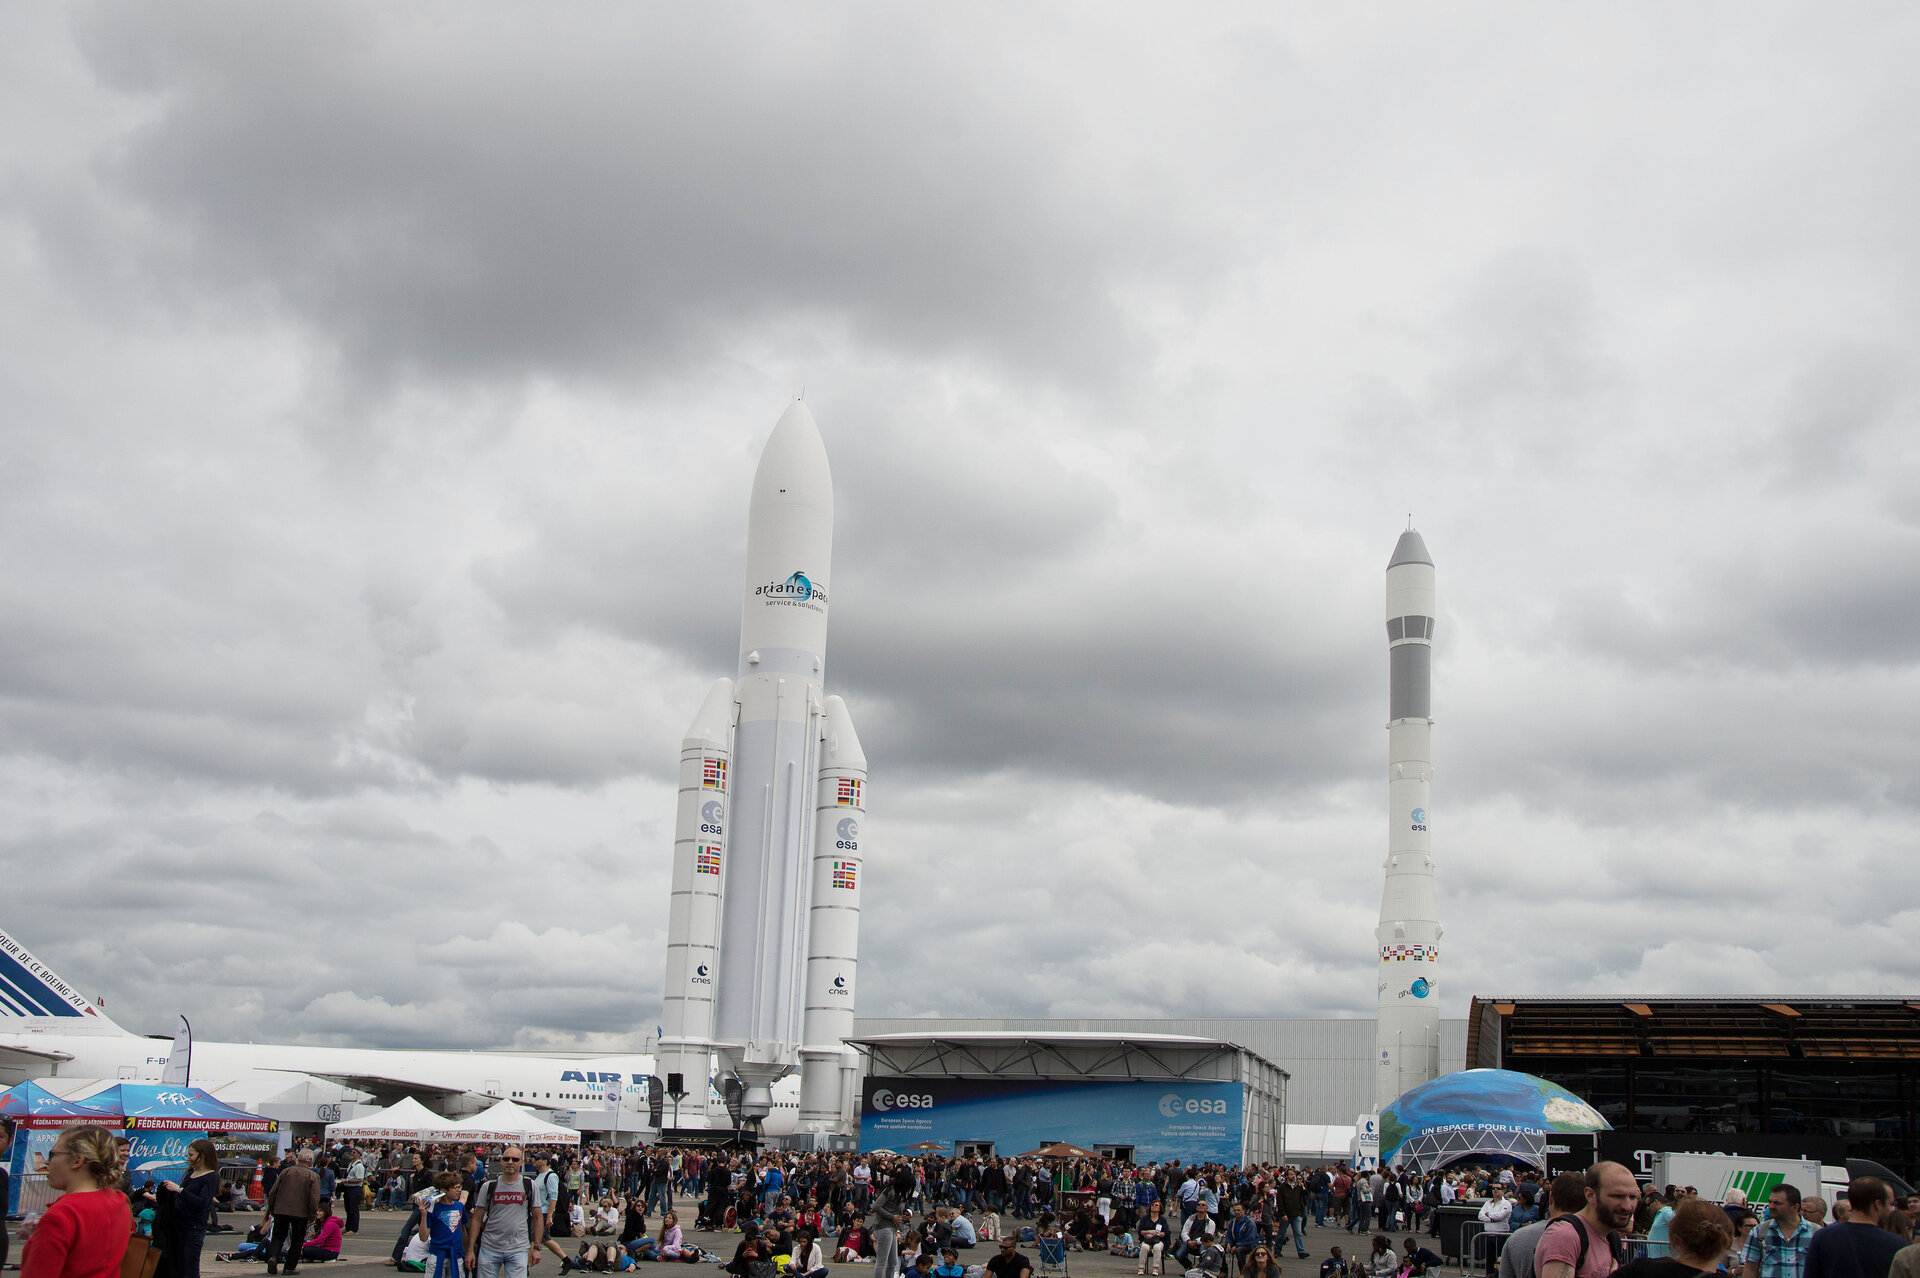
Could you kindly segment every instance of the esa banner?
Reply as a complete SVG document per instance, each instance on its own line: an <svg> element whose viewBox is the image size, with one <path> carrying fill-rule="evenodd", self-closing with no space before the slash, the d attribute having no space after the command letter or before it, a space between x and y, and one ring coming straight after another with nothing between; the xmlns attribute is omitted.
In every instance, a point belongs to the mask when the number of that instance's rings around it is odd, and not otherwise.
<svg viewBox="0 0 1920 1278"><path fill-rule="evenodd" d="M861 1129L862 1149L900 1151L933 1141L952 1151L956 1142L993 1142L996 1155L1017 1155L1047 1143L1066 1142L1090 1148L1100 1145L1132 1146L1138 1164L1176 1159L1232 1165L1242 1162L1242 1085L1228 1082L1088 1082L871 1077L863 1083Z"/></svg>

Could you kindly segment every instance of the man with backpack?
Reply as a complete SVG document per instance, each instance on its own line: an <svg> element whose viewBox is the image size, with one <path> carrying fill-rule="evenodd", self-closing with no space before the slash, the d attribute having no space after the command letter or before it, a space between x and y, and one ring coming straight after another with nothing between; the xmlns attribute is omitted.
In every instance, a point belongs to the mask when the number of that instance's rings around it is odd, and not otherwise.
<svg viewBox="0 0 1920 1278"><path fill-rule="evenodd" d="M554 1238L556 1225L563 1235L571 1237L562 1196L563 1184L559 1172L551 1166L552 1158L543 1152L535 1155L535 1172L532 1182L535 1203L542 1216L541 1235L543 1240L539 1245L556 1254L564 1264L571 1259Z"/></svg>
<svg viewBox="0 0 1920 1278"><path fill-rule="evenodd" d="M1641 1191L1631 1171L1619 1162L1600 1162L1586 1172L1583 1183L1583 1208L1576 1213L1547 1222L1534 1251L1534 1271L1538 1278L1605 1278L1619 1265L1620 1234L1631 1227Z"/></svg>
<svg viewBox="0 0 1920 1278"><path fill-rule="evenodd" d="M472 1200L465 1244L467 1270L475 1278L525 1278L529 1267L539 1261L539 1250L544 1241L544 1215L533 1182L523 1174L524 1152L519 1146L507 1146L500 1155L498 1175L481 1183Z"/></svg>
<svg viewBox="0 0 1920 1278"><path fill-rule="evenodd" d="M1586 1203L1586 1189L1584 1175L1576 1172L1562 1172L1555 1176L1546 1192L1547 1219L1528 1224L1512 1233L1501 1253L1499 1263L1499 1278L1533 1278L1536 1248L1542 1235L1552 1221L1581 1211Z"/></svg>

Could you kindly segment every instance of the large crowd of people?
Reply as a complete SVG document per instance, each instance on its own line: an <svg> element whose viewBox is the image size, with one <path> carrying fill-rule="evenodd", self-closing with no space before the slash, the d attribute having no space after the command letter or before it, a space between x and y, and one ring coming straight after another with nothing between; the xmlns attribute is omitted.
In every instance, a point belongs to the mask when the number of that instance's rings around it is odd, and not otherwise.
<svg viewBox="0 0 1920 1278"><path fill-rule="evenodd" d="M1885 1182L1862 1177L1831 1205L1781 1184L1764 1204L1707 1202L1687 1186L1644 1187L1619 1163L1551 1177L1505 1167L1354 1174L1345 1167L1134 1165L1122 1161L653 1149L302 1145L261 1170L249 1193L223 1183L214 1145L196 1140L182 1176L131 1189L122 1184L126 1142L95 1126L64 1130L47 1161L50 1186L62 1192L42 1218L23 1225L22 1278L116 1278L132 1239L162 1252L162 1278L198 1278L204 1243L222 1205L258 1210L258 1219L218 1261L263 1261L270 1275L339 1258L345 1235L361 1232L368 1210L404 1214L386 1264L440 1278L523 1278L548 1255L560 1271L621 1272L646 1263L709 1263L735 1278L828 1278L832 1264L870 1266L873 1278L1029 1278L1073 1252L1108 1252L1142 1276L1178 1271L1190 1278L1281 1278L1286 1261L1307 1258L1309 1233L1345 1235L1318 1263L1318 1278L1421 1278L1444 1264L1435 1238L1440 1207L1464 1203L1473 1220L1460 1262L1498 1278L1688 1278L1711 1273L1756 1278L1920 1278L1920 1246L1911 1241L1920 1197L1896 1204Z"/></svg>

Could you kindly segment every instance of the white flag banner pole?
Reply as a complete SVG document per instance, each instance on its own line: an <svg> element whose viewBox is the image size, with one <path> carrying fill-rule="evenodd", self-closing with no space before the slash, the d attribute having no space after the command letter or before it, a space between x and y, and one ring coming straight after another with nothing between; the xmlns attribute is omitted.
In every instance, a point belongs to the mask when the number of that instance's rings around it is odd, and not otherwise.
<svg viewBox="0 0 1920 1278"><path fill-rule="evenodd" d="M180 1018L181 1027L174 1037L172 1048L163 1070L162 1083L168 1086L189 1086L191 1069L192 1034L191 1026L184 1014Z"/></svg>

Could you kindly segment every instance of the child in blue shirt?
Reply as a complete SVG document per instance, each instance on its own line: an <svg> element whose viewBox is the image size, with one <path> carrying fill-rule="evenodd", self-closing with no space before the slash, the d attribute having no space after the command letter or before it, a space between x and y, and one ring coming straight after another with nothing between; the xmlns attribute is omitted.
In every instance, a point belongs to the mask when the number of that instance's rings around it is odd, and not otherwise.
<svg viewBox="0 0 1920 1278"><path fill-rule="evenodd" d="M456 1171L444 1171L435 1175L433 1185L442 1195L423 1213L419 1227L419 1237L428 1243L429 1253L434 1259L433 1278L462 1278L461 1262L465 1251L464 1230L468 1209L461 1177Z"/></svg>

